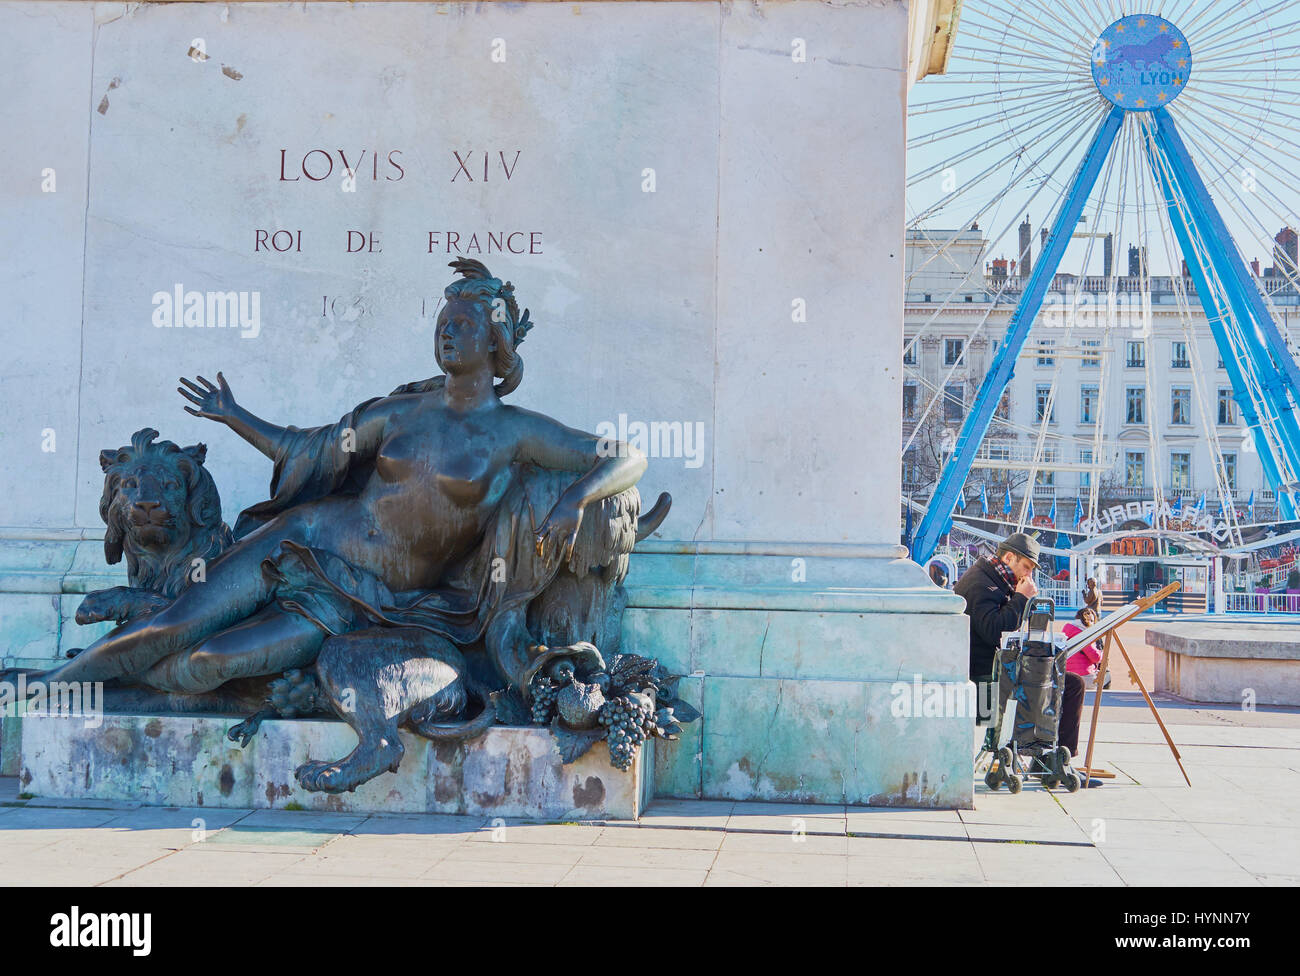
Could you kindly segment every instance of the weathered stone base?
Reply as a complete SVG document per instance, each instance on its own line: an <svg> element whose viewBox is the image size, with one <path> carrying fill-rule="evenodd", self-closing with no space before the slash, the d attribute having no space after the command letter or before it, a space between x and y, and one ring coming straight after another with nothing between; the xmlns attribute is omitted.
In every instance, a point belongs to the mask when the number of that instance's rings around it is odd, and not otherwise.
<svg viewBox="0 0 1300 976"><path fill-rule="evenodd" d="M1155 689L1197 702L1300 706L1300 626L1290 623L1273 624L1249 622L1215 622L1160 625L1146 630L1145 640L1155 651Z"/></svg>
<svg viewBox="0 0 1300 976"><path fill-rule="evenodd" d="M230 717L108 714L97 729L78 719L27 715L22 720L21 789L36 796L131 801L152 805L240 808L287 808L352 812L433 813L552 820L635 819L647 803L653 752L649 742L627 773L612 768L603 742L573 764L562 765L550 732L543 728L495 728L467 743L439 744L402 732L405 755L397 773L384 773L350 793L336 795L303 791L294 780L293 770L307 759L330 760L346 756L356 744L355 734L341 721L307 720L266 721L247 750L225 739L226 731L239 720Z"/></svg>
<svg viewBox="0 0 1300 976"><path fill-rule="evenodd" d="M650 543L638 550L628 582L629 604L623 619L623 650L657 658L669 669L683 675L678 694L701 710L702 719L683 727L682 741L658 753L655 775L658 796L932 808L971 808L973 800L974 693L967 676L969 627L961 598L934 586L919 566L903 558L899 547L774 544L698 547L696 552L678 552L673 544Z"/></svg>

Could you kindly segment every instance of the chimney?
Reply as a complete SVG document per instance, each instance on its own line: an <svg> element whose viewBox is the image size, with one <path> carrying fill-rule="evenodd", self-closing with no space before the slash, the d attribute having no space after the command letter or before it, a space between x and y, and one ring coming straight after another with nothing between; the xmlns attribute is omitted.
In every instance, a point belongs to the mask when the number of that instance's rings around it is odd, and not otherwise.
<svg viewBox="0 0 1300 976"><path fill-rule="evenodd" d="M1146 273L1147 266L1145 248L1140 248L1135 245L1131 245L1128 254L1128 275L1131 277L1136 277Z"/></svg>
<svg viewBox="0 0 1300 976"><path fill-rule="evenodd" d="M1112 275L1113 269L1113 233L1107 233L1104 239L1104 246L1103 250L1104 262L1104 275L1107 279Z"/></svg>
<svg viewBox="0 0 1300 976"><path fill-rule="evenodd" d="M1027 215L1019 227L1019 257L1020 277L1025 278L1029 276L1031 268L1032 229Z"/></svg>
<svg viewBox="0 0 1300 976"><path fill-rule="evenodd" d="M1250 265L1253 273L1256 278L1261 277L1261 271L1259 259L1255 257L1252 261Z"/></svg>

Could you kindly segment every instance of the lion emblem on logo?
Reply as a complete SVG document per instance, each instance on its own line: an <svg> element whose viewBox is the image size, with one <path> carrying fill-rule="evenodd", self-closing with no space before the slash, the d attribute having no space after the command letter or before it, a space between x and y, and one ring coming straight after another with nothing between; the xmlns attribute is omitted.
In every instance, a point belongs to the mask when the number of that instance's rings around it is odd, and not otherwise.
<svg viewBox="0 0 1300 976"><path fill-rule="evenodd" d="M203 443L183 448L170 441L155 441L159 432L148 427L133 434L130 445L100 452L100 463L106 477L99 512L106 525L105 554L108 564L118 564L125 554L129 585L89 593L76 612L77 623L86 624L111 619L120 622L167 605L195 578L194 573L232 544L232 530L222 521L220 496L211 475L204 466L206 447Z"/></svg>

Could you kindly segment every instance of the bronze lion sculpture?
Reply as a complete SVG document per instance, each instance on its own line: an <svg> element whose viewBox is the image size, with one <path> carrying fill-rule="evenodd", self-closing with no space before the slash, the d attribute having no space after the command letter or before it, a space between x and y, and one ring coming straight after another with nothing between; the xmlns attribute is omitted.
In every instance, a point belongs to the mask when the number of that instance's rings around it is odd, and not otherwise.
<svg viewBox="0 0 1300 976"><path fill-rule="evenodd" d="M166 606L194 580L204 578L206 565L233 542L232 531L222 520L221 501L215 484L204 464L207 448L201 443L183 448L170 441L157 441L158 431L147 427L132 434L131 445L100 451L100 461L105 477L99 512L107 527L104 546L107 563L118 564L125 555L129 585L108 588L88 594L75 613L79 625L114 619L119 623Z"/></svg>

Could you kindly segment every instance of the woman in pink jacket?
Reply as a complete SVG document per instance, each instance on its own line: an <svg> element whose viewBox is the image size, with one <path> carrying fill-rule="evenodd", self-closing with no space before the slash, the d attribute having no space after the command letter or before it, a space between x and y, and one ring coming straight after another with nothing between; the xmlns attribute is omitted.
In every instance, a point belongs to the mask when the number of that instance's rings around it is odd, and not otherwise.
<svg viewBox="0 0 1300 976"><path fill-rule="evenodd" d="M1102 642L1099 638L1092 643L1084 646L1069 657L1066 666L1068 672L1082 676L1095 675L1102 653ZM1061 629L1068 640L1079 634L1096 623L1099 615L1093 606L1085 606L1075 614L1079 624L1068 623Z"/></svg>

